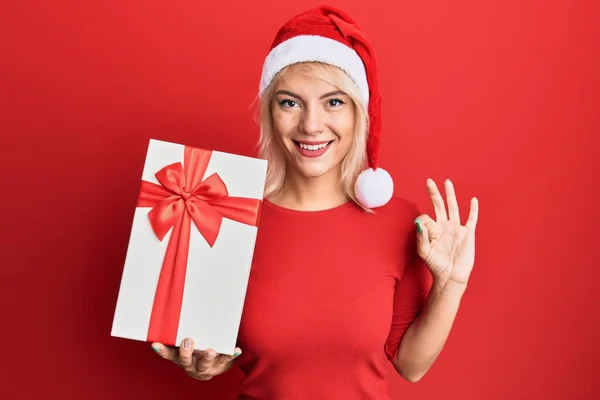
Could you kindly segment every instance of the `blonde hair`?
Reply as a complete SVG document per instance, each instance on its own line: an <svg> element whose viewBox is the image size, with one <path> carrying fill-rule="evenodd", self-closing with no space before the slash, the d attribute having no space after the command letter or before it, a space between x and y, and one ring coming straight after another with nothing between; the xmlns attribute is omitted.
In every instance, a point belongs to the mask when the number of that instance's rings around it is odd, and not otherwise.
<svg viewBox="0 0 600 400"><path fill-rule="evenodd" d="M322 80L345 92L353 102L355 114L355 129L352 147L342 161L340 182L343 193L362 208L366 210L357 199L354 192L354 185L357 177L364 167L366 159L366 147L368 135L368 114L365 106L361 99L359 90L355 83L343 70L328 64L317 62L302 63L305 71L309 76ZM262 95L259 100L259 112L260 138L258 144L259 157L268 161L268 166L264 196L266 197L280 190L284 182L286 174L286 160L283 152L273 137L273 128L271 106L274 93L278 83L286 73L289 67L284 67L273 79Z"/></svg>

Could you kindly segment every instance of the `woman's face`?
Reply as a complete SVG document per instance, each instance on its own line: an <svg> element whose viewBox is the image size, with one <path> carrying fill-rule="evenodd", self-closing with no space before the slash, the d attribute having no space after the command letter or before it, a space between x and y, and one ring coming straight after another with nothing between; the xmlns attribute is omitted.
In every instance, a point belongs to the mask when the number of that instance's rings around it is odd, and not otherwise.
<svg viewBox="0 0 600 400"><path fill-rule="evenodd" d="M288 166L305 178L321 177L331 171L335 174L339 173L341 162L351 148L354 136L355 118L354 106L350 97L334 86L319 79L310 77L305 71L306 66L299 64L290 67L275 89L271 106L273 122L274 137L280 144L286 155Z"/></svg>

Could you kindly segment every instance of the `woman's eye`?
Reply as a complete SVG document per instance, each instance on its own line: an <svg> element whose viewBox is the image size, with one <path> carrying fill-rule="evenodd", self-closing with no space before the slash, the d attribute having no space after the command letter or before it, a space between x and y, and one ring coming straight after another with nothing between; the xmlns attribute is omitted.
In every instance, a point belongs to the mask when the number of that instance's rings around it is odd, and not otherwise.
<svg viewBox="0 0 600 400"><path fill-rule="evenodd" d="M284 100L280 101L280 105L287 108L291 108L296 106L297 104L295 101L286 99L287 100Z"/></svg>
<svg viewBox="0 0 600 400"><path fill-rule="evenodd" d="M327 103L332 107L336 107L340 106L345 103L342 100L338 99L332 99Z"/></svg>

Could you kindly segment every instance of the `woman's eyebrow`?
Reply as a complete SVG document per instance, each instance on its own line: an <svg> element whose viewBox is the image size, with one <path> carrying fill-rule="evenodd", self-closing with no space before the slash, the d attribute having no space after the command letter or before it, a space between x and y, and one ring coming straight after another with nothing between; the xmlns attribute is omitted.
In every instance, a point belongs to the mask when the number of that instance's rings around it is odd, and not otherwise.
<svg viewBox="0 0 600 400"><path fill-rule="evenodd" d="M297 99L302 100L301 96L298 95L293 92L286 90L279 90L274 94L277 95L285 95L296 98ZM329 92L319 97L321 98L318 99L322 99L336 95L347 95L344 91L338 90L330 92Z"/></svg>
<svg viewBox="0 0 600 400"><path fill-rule="evenodd" d="M323 99L331 96L338 95L345 95L347 94L343 91L339 90L335 91L333 91L325 94L320 97L320 99Z"/></svg>
<svg viewBox="0 0 600 400"><path fill-rule="evenodd" d="M290 91L286 90L279 90L274 94L277 95L287 95L291 97L293 97L297 99L302 100L302 98L298 95Z"/></svg>

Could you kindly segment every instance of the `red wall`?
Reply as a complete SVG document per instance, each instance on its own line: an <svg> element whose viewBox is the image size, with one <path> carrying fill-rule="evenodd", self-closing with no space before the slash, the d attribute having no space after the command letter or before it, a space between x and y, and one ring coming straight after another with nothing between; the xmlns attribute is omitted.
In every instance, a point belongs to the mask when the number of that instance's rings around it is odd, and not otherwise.
<svg viewBox="0 0 600 400"><path fill-rule="evenodd" d="M159 359L148 344L110 337L110 330L147 141L154 138L252 155L257 135L250 106L258 84L261 64L278 26L292 15L316 2L237 1L204 3L199 1L19 1L3 1L0 10L0 173L2 184L0 203L2 346L2 398L49 398L53 396L93 399L182 398L228 399L242 374L237 370L208 382L192 381L172 365ZM398 194L412 198L431 211L424 185L426 177L454 179L465 217L469 196L478 195L481 206L475 270L448 344L428 375L414 386L392 375L393 398L432 399L591 399L600 374L597 299L600 261L597 163L600 121L600 33L597 1L498 1L364 2L356 0L342 3L370 33L379 53L384 104L384 131L382 163L395 176Z"/></svg>

